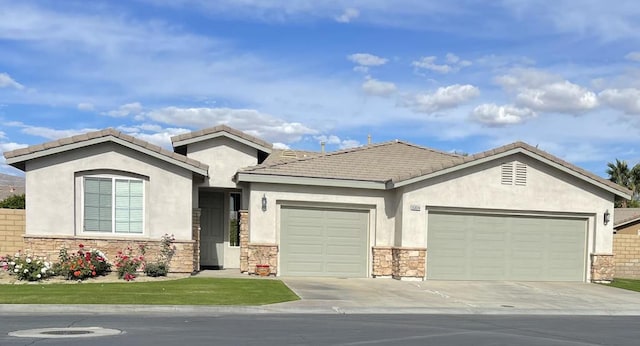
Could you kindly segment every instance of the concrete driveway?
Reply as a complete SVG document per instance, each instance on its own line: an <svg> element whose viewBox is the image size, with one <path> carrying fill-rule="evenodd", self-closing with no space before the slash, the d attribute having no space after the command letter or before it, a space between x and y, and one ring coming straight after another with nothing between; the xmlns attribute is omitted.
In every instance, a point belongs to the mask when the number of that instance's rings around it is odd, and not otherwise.
<svg viewBox="0 0 640 346"><path fill-rule="evenodd" d="M548 314L610 315L640 315L640 293L589 283L458 281L399 281L391 279L352 279L283 277L282 280L301 297L301 301L276 304L272 307L294 310L302 310L322 312L367 313L367 312L430 313Z"/></svg>

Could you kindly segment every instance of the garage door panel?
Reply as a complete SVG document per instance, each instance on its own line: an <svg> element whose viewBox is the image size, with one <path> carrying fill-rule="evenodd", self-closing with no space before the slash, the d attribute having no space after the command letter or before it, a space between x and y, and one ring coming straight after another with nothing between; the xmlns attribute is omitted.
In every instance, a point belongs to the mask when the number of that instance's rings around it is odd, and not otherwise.
<svg viewBox="0 0 640 346"><path fill-rule="evenodd" d="M510 215L497 215L430 212L427 251L427 277L431 279L496 280L583 281L586 265L586 220L576 219L552 217L530 217Z"/></svg>
<svg viewBox="0 0 640 346"><path fill-rule="evenodd" d="M281 271L282 275L303 276L329 276L352 277L365 277L367 273L367 255L368 211L311 208L281 207L281 232L280 236L281 250L280 256L281 262ZM304 261L300 262L301 257L305 257Z"/></svg>

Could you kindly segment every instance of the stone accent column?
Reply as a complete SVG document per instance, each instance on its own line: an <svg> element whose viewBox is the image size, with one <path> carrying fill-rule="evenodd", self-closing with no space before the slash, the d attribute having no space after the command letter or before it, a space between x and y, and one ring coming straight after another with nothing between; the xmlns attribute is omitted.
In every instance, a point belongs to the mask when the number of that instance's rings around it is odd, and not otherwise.
<svg viewBox="0 0 640 346"><path fill-rule="evenodd" d="M240 254L240 271L243 273L247 273L249 270L249 233L248 210L240 210L239 232Z"/></svg>
<svg viewBox="0 0 640 346"><path fill-rule="evenodd" d="M591 254L591 282L612 282L615 274L615 269L614 254Z"/></svg>
<svg viewBox="0 0 640 346"><path fill-rule="evenodd" d="M192 238L194 242L193 257L193 272L200 272L200 243L201 223L200 218L201 220L201 209L197 208L194 208L192 214Z"/></svg>
<svg viewBox="0 0 640 346"><path fill-rule="evenodd" d="M250 274L256 274L256 265L261 264L268 264L270 268L271 275L277 275L278 265L277 259L278 257L278 244L267 244L249 243L247 247L248 260L247 263L247 272Z"/></svg>
<svg viewBox="0 0 640 346"><path fill-rule="evenodd" d="M426 249L422 248L397 247L392 249L393 261L393 268L392 272L393 278L402 280L403 279L418 279L422 280L424 278L426 270L425 269Z"/></svg>
<svg viewBox="0 0 640 346"><path fill-rule="evenodd" d="M377 246L372 248L372 277L391 277L393 273L393 258L392 247Z"/></svg>

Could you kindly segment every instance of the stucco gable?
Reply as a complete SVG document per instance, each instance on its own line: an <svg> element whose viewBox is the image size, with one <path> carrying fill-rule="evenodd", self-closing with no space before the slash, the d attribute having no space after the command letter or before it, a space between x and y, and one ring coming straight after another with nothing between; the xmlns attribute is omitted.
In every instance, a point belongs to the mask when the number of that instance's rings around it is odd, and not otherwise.
<svg viewBox="0 0 640 346"><path fill-rule="evenodd" d="M200 142L219 137L226 137L254 148L267 154L272 152L273 146L272 144L261 139L248 134L225 125L220 125L213 127L204 129L188 133L175 136L171 138L172 143L175 151L181 153L185 152L184 147L190 144Z"/></svg>
<svg viewBox="0 0 640 346"><path fill-rule="evenodd" d="M456 162L444 163L442 166L424 170L415 170L407 174L394 177L390 180L388 184L390 188L403 186L434 177L452 172L461 170L487 162L500 159L504 157L516 154L523 154L544 163L557 169L612 193L623 198L631 198L631 191L621 186L587 171L544 151L523 142L515 142L510 144L490 150L476 154L462 157L461 162Z"/></svg>
<svg viewBox="0 0 640 346"><path fill-rule="evenodd" d="M55 154L58 154L102 143L112 142L181 167L203 176L207 176L208 166L198 161L162 148L146 141L144 141L111 128L103 130L91 132L44 143L6 152L4 154L7 163L19 169L24 170L27 161Z"/></svg>

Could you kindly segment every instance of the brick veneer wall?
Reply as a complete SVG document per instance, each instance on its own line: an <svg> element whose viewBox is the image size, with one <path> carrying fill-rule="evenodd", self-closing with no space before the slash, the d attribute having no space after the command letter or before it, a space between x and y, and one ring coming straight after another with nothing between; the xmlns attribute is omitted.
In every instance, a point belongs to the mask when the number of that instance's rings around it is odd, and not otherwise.
<svg viewBox="0 0 640 346"><path fill-rule="evenodd" d="M612 254L591 254L591 282L610 282L613 280L615 272L614 255Z"/></svg>
<svg viewBox="0 0 640 346"><path fill-rule="evenodd" d="M57 262L59 252L62 247L66 247L71 252L77 250L79 244L83 244L86 249L97 249L103 252L112 265L118 252L130 246L133 250L133 254L137 255L137 251L138 245L145 245L147 249L145 258L151 261L155 259L160 247L159 239L153 241L146 239L94 239L78 237L52 236L33 236L27 235L24 237L25 245L24 251L37 256L42 256L53 262ZM189 273L194 272L194 241L175 241L176 252L170 264L170 272Z"/></svg>
<svg viewBox="0 0 640 346"><path fill-rule="evenodd" d="M613 250L615 262L615 276L619 278L640 279L640 236L636 234L618 234L613 235Z"/></svg>
<svg viewBox="0 0 640 346"><path fill-rule="evenodd" d="M192 271L196 272L200 271L200 248L201 220L200 222L201 214L201 209L195 208L192 213L192 238L194 242L193 247L193 260L192 267L193 265Z"/></svg>
<svg viewBox="0 0 640 346"><path fill-rule="evenodd" d="M0 257L9 254L13 255L18 251L24 249L24 242L23 238L25 231L25 210L21 209L0 209Z"/></svg>
<svg viewBox="0 0 640 346"><path fill-rule="evenodd" d="M239 238L240 248L240 271L243 273L248 273L249 269L249 256L248 249L249 239L248 216L248 210L241 210L240 213Z"/></svg>
<svg viewBox="0 0 640 346"><path fill-rule="evenodd" d="M425 267L426 249L422 248L398 247L379 247L372 247L372 276L377 277L386 277L391 276L396 279L410 278L415 279L423 279L426 271Z"/></svg>
<svg viewBox="0 0 640 346"><path fill-rule="evenodd" d="M278 265L278 246L275 244L263 244L249 243L247 248L248 258L248 268L247 272L250 274L256 274L256 265L261 264L268 264L270 268L270 275L277 275Z"/></svg>

